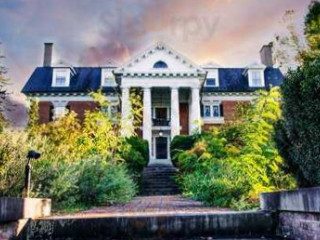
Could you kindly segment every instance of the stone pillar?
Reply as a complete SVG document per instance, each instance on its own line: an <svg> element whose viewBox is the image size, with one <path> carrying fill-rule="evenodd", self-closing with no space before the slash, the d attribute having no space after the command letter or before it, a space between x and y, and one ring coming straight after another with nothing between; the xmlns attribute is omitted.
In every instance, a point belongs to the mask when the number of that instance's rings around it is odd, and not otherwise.
<svg viewBox="0 0 320 240"><path fill-rule="evenodd" d="M152 121L151 102L152 102L151 95L151 88L143 88L143 139L148 141L149 145L149 156L151 157L152 137Z"/></svg>
<svg viewBox="0 0 320 240"><path fill-rule="evenodd" d="M128 87L122 87L122 96L121 115L121 134L126 137L131 136L134 130L132 124L131 101L130 103L130 88Z"/></svg>
<svg viewBox="0 0 320 240"><path fill-rule="evenodd" d="M200 89L198 88L192 88L191 91L191 103L190 122L190 132L191 134L195 132L201 132L201 122L200 103Z"/></svg>
<svg viewBox="0 0 320 240"><path fill-rule="evenodd" d="M171 90L171 120L170 118L171 126L171 138L172 140L175 136L180 134L180 121L179 102L179 89L176 87L172 87Z"/></svg>

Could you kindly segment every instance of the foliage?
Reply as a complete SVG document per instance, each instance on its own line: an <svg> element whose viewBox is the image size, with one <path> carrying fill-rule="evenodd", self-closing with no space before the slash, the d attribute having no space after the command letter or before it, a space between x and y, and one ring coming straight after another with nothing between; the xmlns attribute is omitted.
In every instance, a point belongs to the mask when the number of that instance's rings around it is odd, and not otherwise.
<svg viewBox="0 0 320 240"><path fill-rule="evenodd" d="M269 92L265 91L260 91L256 100L251 103L244 106L239 106L238 109L242 116L238 121L219 128L213 128L210 132L206 132L200 135L191 149L184 152L177 152L174 157L178 159L178 164L181 171L178 181L185 195L201 200L210 205L222 207L230 207L238 209L244 209L256 207L258 203L258 194L263 191L271 191L286 188L290 188L294 186L294 182L292 178L283 172L282 168L283 164L282 159L279 155L273 139L274 129L273 125L280 117L281 113L280 111L279 92L277 88L272 88Z"/></svg>
<svg viewBox="0 0 320 240"><path fill-rule="evenodd" d="M0 133L3 131L6 124L6 122L4 116L4 111L6 107L7 103L7 92L5 88L8 82L8 79L5 78L6 70L6 68L2 65L1 60L5 57L0 53Z"/></svg>
<svg viewBox="0 0 320 240"><path fill-rule="evenodd" d="M120 152L122 159L124 159L131 173L135 175L139 175L142 171L144 167L146 167L149 161L149 155L148 142L145 140L143 140L136 136L131 136L133 137L125 138L123 146Z"/></svg>
<svg viewBox="0 0 320 240"><path fill-rule="evenodd" d="M175 154L192 148L196 140L196 136L198 135L178 135L174 137L170 144L170 154L173 165L177 167L178 165L177 158L174 157L178 155L179 154Z"/></svg>
<svg viewBox="0 0 320 240"><path fill-rule="evenodd" d="M136 194L137 190L134 180L148 160L148 145L143 141L136 138L124 139L120 134L119 116L109 116L99 109L109 104L100 92L91 94L99 106L96 110L86 112L84 120L80 123L75 113L71 111L67 115L47 124L38 124L38 103L31 99L28 128L20 131L7 129L0 136L0 195L11 196L20 196L22 191L25 165L26 161L25 157L28 150L35 149L42 153L41 158L33 162L32 197L52 197L54 209L75 209L96 204L102 204L107 205L115 203L122 203L129 200Z"/></svg>
<svg viewBox="0 0 320 240"><path fill-rule="evenodd" d="M309 10L305 18L305 26L304 31L306 38L308 46L308 51L304 56L305 60L309 60L307 61L314 60L320 53L320 2L318 1L312 1L310 5L309 6Z"/></svg>
<svg viewBox="0 0 320 240"><path fill-rule="evenodd" d="M320 135L320 117L319 113L320 107L320 58L318 57L315 61L306 63L301 67L294 71L289 72L281 88L283 99L282 107L283 113L283 118L277 124L277 131L276 140L281 154L286 161L288 169L287 170L294 173L301 187L315 186L320 184L320 149L319 145Z"/></svg>

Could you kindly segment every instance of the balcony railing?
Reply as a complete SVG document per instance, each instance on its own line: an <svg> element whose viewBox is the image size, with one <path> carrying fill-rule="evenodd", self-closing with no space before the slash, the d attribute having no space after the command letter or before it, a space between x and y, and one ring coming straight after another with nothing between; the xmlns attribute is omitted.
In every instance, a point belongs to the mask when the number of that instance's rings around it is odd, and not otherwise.
<svg viewBox="0 0 320 240"><path fill-rule="evenodd" d="M165 119L161 119L157 118L158 119L152 119L153 125L154 126L170 126L170 120Z"/></svg>

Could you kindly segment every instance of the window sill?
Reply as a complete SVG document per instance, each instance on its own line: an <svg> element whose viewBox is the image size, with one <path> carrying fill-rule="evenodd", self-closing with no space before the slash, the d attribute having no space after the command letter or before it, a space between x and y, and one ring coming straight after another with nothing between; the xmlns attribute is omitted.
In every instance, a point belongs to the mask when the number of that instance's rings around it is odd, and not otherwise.
<svg viewBox="0 0 320 240"><path fill-rule="evenodd" d="M222 124L226 121L224 121L224 117L212 117L208 118L203 118L203 122L209 124Z"/></svg>

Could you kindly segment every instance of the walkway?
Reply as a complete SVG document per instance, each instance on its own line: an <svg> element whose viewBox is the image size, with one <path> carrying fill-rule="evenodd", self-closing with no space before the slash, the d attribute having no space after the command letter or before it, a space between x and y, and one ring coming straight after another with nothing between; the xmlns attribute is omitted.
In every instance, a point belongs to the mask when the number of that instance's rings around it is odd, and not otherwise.
<svg viewBox="0 0 320 240"><path fill-rule="evenodd" d="M49 217L52 218L66 218L64 217L78 218L89 217L87 218L96 217L121 216L154 216L184 214L210 213L225 212L229 209L225 209L209 207L204 206L201 202L181 197L180 195L174 195L172 196L153 196L137 197L130 202L125 204L121 204L108 207L95 207L91 209L78 213L69 215L57 216Z"/></svg>

